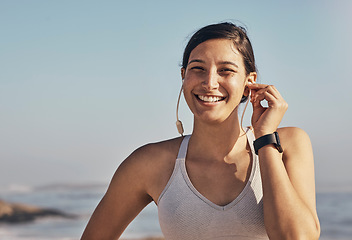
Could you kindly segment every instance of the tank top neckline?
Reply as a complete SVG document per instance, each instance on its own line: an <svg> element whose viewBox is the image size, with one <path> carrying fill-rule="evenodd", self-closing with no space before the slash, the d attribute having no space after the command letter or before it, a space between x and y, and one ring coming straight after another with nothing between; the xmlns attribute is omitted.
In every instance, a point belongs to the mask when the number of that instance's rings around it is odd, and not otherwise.
<svg viewBox="0 0 352 240"><path fill-rule="evenodd" d="M183 140L180 147L177 159L176 158L175 169L178 164L182 174L185 181L187 185L194 194L199 198L210 206L220 211L225 211L231 208L237 204L245 196L247 192L250 188L251 183L254 177L257 166L257 156L254 151L253 143L254 139L254 135L251 129L247 128L246 132L247 140L249 144L251 151L251 155L252 155L251 159L252 165L251 169L250 176L244 187L238 196L233 200L229 203L225 205L219 205L214 203L207 198L197 190L191 181L187 172L186 166L185 162L187 153L188 145L191 135L186 135Z"/></svg>

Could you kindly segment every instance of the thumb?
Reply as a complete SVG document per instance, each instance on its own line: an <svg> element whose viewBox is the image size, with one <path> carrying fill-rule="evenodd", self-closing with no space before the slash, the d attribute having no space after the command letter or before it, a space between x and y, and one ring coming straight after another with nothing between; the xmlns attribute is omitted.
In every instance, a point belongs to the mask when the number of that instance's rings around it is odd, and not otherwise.
<svg viewBox="0 0 352 240"><path fill-rule="evenodd" d="M260 103L260 101L253 101L252 104L253 109L252 120L252 126L256 124L254 123L257 123L262 114L264 113L265 109Z"/></svg>

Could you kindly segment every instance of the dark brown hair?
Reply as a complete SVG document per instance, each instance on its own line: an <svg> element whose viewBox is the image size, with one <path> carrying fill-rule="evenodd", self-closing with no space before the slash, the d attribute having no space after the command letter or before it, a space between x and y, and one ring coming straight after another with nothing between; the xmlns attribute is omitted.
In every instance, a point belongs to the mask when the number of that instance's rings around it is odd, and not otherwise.
<svg viewBox="0 0 352 240"><path fill-rule="evenodd" d="M237 49L242 55L247 76L250 72L258 72L255 63L255 59L252 46L250 41L247 35L247 32L245 28L234 24L229 22L223 22L225 23L212 24L204 27L198 30L190 39L184 51L182 65L183 68L186 69L188 64L189 58L192 51L195 48L200 44L208 40L213 39L227 39L232 40ZM248 97L242 96L241 103L246 101Z"/></svg>

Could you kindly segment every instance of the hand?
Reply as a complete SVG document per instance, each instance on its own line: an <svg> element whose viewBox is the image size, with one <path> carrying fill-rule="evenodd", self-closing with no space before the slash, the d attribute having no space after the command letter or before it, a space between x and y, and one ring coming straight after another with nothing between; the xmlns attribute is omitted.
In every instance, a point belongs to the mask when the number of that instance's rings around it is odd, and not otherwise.
<svg viewBox="0 0 352 240"><path fill-rule="evenodd" d="M268 134L275 132L277 129L288 107L288 105L282 97L278 91L273 85L258 84L247 84L247 86L251 92L251 100L253 107L252 124L256 138ZM264 100L268 101L268 107L263 107L260 102Z"/></svg>

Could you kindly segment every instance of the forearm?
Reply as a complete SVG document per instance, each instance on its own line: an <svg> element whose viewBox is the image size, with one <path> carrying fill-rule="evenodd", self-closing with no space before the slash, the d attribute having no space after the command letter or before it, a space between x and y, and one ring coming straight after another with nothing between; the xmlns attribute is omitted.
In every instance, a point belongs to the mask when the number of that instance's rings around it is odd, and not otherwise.
<svg viewBox="0 0 352 240"><path fill-rule="evenodd" d="M259 157L262 180L263 188L263 200L265 225L270 239L318 239L319 235L319 229L314 215L300 197L293 186L288 175L280 153L272 145L268 145L259 150Z"/></svg>

